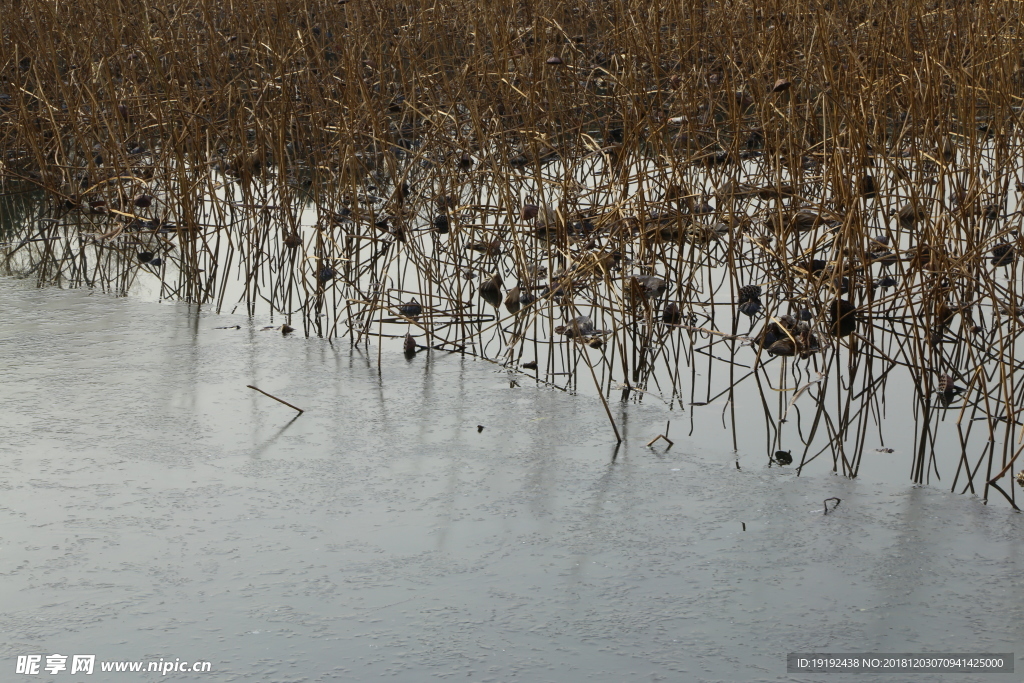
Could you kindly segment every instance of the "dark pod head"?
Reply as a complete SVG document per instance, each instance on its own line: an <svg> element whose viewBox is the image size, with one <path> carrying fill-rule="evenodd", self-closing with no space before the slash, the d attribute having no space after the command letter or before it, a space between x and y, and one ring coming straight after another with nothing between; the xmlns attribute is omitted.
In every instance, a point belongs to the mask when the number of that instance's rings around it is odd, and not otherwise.
<svg viewBox="0 0 1024 683"><path fill-rule="evenodd" d="M875 282L875 285L884 289L896 286L898 283L896 279L892 276L886 275Z"/></svg>
<svg viewBox="0 0 1024 683"><path fill-rule="evenodd" d="M398 310L401 315L408 318L416 318L422 314L422 305L414 298L410 300L410 301L399 306Z"/></svg>
<svg viewBox="0 0 1024 683"><path fill-rule="evenodd" d="M510 289L504 300L504 304L507 311L512 314L518 313L521 309L521 291L518 285Z"/></svg>
<svg viewBox="0 0 1024 683"><path fill-rule="evenodd" d="M762 293L761 287L754 285L745 285L739 289L738 296L738 303L742 304L742 303L753 300L758 300Z"/></svg>
<svg viewBox="0 0 1024 683"><path fill-rule="evenodd" d="M1003 243L995 246L991 252L991 264L996 267L1002 267L1011 265L1016 260L1016 253L1011 244Z"/></svg>
<svg viewBox="0 0 1024 683"><path fill-rule="evenodd" d="M789 465L793 463L793 458L790 451L782 451L780 450L775 452L773 459L780 465Z"/></svg>
<svg viewBox="0 0 1024 683"><path fill-rule="evenodd" d="M433 229L439 234L447 234L450 230L450 222L448 216L443 214L439 214L433 218Z"/></svg>
<svg viewBox="0 0 1024 683"><path fill-rule="evenodd" d="M760 312L762 305L760 301L756 298L754 299L746 300L739 304L738 308L741 313L751 318L755 316Z"/></svg>
<svg viewBox="0 0 1024 683"><path fill-rule="evenodd" d="M851 302L842 299L838 299L830 305L830 330L833 335L838 337L847 336L853 333L856 329L856 308Z"/></svg>
<svg viewBox="0 0 1024 683"><path fill-rule="evenodd" d="M791 357L796 355L796 346L793 339L787 336L776 341L767 349L768 353L774 356L778 356Z"/></svg>
<svg viewBox="0 0 1024 683"><path fill-rule="evenodd" d="M939 392L948 398L950 398L963 392L962 388L955 385L953 377L947 374L942 374L939 378Z"/></svg>

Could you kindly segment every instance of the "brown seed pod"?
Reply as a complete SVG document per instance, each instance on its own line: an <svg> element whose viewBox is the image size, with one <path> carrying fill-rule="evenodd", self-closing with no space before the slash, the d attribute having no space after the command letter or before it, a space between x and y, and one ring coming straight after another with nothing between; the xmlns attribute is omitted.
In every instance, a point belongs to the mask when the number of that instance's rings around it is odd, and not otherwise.
<svg viewBox="0 0 1024 683"><path fill-rule="evenodd" d="M776 341L767 349L768 353L774 356L780 356L791 357L795 355L796 351L794 340L788 337L785 337Z"/></svg>
<svg viewBox="0 0 1024 683"><path fill-rule="evenodd" d="M956 148L951 139L947 137L943 141L939 149L943 161L949 163L955 160L956 156Z"/></svg>
<svg viewBox="0 0 1024 683"><path fill-rule="evenodd" d="M787 90L792 86L792 82L785 78L780 78L776 80L771 90L772 93L779 93L783 92Z"/></svg>
<svg viewBox="0 0 1024 683"><path fill-rule="evenodd" d="M953 377L947 374L941 374L939 380L938 387L940 392L948 398L960 393L964 390L960 387L956 386L954 383Z"/></svg>
<svg viewBox="0 0 1024 683"><path fill-rule="evenodd" d="M871 175L864 175L861 179L859 185L859 191L864 197L871 198L876 197L878 193L877 184L874 177Z"/></svg>
<svg viewBox="0 0 1024 683"><path fill-rule="evenodd" d="M808 358L821 350L817 336L812 333L808 328L799 333L797 338L799 354L802 359Z"/></svg>
<svg viewBox="0 0 1024 683"><path fill-rule="evenodd" d="M929 208L925 206L926 202L920 201L916 202L909 202L903 205L896 213L897 218L903 227L911 227L916 223L925 220L930 213Z"/></svg>
<svg viewBox="0 0 1024 683"><path fill-rule="evenodd" d="M475 251L488 256L497 256L501 254L501 244L499 240L493 240L495 241L485 242L473 243L466 246L466 249Z"/></svg>
<svg viewBox="0 0 1024 683"><path fill-rule="evenodd" d="M744 110L755 104L753 98L747 93L743 91L738 91L734 93L734 97L736 104L739 109Z"/></svg>
<svg viewBox="0 0 1024 683"><path fill-rule="evenodd" d="M740 288L738 294L738 303L742 304L745 302L759 299L762 293L761 287L756 285L745 285Z"/></svg>
<svg viewBox="0 0 1024 683"><path fill-rule="evenodd" d="M603 333L605 331L597 331L591 319L587 316L579 316L570 321L568 325L561 325L555 328L555 332L571 338L584 338Z"/></svg>
<svg viewBox="0 0 1024 683"><path fill-rule="evenodd" d="M819 213L806 209L802 209L786 215L785 225L791 229L801 232L807 232L825 223L825 219Z"/></svg>
<svg viewBox="0 0 1024 683"><path fill-rule="evenodd" d="M403 182L394 189L393 198L399 204L403 203L406 198L408 198L412 190L407 182Z"/></svg>
<svg viewBox="0 0 1024 683"><path fill-rule="evenodd" d="M934 321L936 326L940 329L944 329L948 327L954 318L955 312L946 302L939 302L934 309Z"/></svg>
<svg viewBox="0 0 1024 683"><path fill-rule="evenodd" d="M1012 245L1005 243L995 245L991 252L991 264L996 267L1002 267L1011 265L1016 259L1016 254Z"/></svg>
<svg viewBox="0 0 1024 683"><path fill-rule="evenodd" d="M638 289L647 297L655 298L666 292L668 285L664 279L656 276L639 275L631 276L629 284Z"/></svg>
<svg viewBox="0 0 1024 683"><path fill-rule="evenodd" d="M778 186L765 186L757 189L756 194L758 198L766 200L781 200L787 197L791 197L795 195L795 189L793 185L786 184Z"/></svg>
<svg viewBox="0 0 1024 683"><path fill-rule="evenodd" d="M502 303L502 294L501 287L503 283L501 276L499 274L495 274L489 279L480 284L478 291L481 297L488 303L497 309Z"/></svg>
<svg viewBox="0 0 1024 683"><path fill-rule="evenodd" d="M785 315L766 324L757 337L762 347L767 348L771 347L775 342L781 339L786 338L796 333L799 324L796 318L789 315Z"/></svg>
<svg viewBox="0 0 1024 683"><path fill-rule="evenodd" d="M504 300L504 304L507 311L512 314L518 313L521 309L521 291L518 285L510 289Z"/></svg>

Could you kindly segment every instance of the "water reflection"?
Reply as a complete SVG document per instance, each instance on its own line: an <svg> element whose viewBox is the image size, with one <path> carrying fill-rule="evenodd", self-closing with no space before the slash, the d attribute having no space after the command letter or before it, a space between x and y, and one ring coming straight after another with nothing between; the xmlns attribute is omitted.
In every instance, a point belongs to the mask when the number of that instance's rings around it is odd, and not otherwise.
<svg viewBox="0 0 1024 683"><path fill-rule="evenodd" d="M509 388L504 374L489 364L437 353L426 375L396 349L376 360L342 344L262 333L239 317L243 330L216 330L226 320L178 305L156 305L52 289L36 290L6 278L0 282L6 320L0 339L6 389L0 396L8 430L0 521L4 653L93 652L106 659L188 658L214 661L214 673L180 680L215 681L387 676L400 682L452 675L473 680L795 680L782 672L789 651L1006 651L1023 641L1024 607L1012 587L1020 568L1018 516L934 489L828 475L796 476L702 435L656 452L643 445L665 427L666 407L617 403L614 414L625 439L614 457L596 399L535 387ZM259 382L307 409L302 416L244 387ZM844 501L833 514L821 515L821 501L833 495Z"/></svg>
<svg viewBox="0 0 1024 683"><path fill-rule="evenodd" d="M779 451L793 454L793 468L826 467L849 477L890 471L896 458L915 483L954 479L959 488L1015 505L1014 464L1021 450L1011 439L1018 390L999 378L1018 363L1017 316L1004 310L1015 297L1016 270L1012 261L992 269L966 256L958 262L949 249L974 249L951 238L941 247L929 244L918 213L941 205L937 198L886 213L887 202L858 199L857 221L877 224L878 235L838 232L838 219L786 206L789 199L737 183L769 172L754 156L731 172L664 168L638 161L635 178L623 180L629 201L610 211L596 199L618 181L592 179L604 161L561 160L540 175L505 179L532 197L564 175L594 186L591 199L570 211L550 198L527 219L510 214L487 182L466 182L444 234L423 230L381 237L376 198L361 198L341 214L282 193L273 183L246 185L243 195L228 181L194 208L203 215L180 221L172 211L158 220L99 218L69 209L55 214L28 194L4 199L4 215L12 231L3 264L7 272L39 282L198 303L222 312L239 310L301 324L303 332L357 345L378 363L382 350L403 342L430 381L433 353L453 351L502 364L512 385L532 383L622 402L662 401L690 422L690 433L721 423L736 451L761 451L769 464ZM689 182L702 205L649 194L642 188L668 180ZM479 294L504 272L519 298L512 302ZM920 176L944 188L956 174L924 163ZM905 178L885 178L887 201L903 200ZM424 189L406 219L434 210ZM968 267L985 288L967 287L958 266ZM277 240L278 213L296 230ZM138 253L164 255L160 266L139 262ZM964 222L975 216L955 205L946 208ZM608 412L612 438L620 438L618 421ZM894 290L873 284L894 279L901 276ZM704 241L693 230L715 232Z"/></svg>

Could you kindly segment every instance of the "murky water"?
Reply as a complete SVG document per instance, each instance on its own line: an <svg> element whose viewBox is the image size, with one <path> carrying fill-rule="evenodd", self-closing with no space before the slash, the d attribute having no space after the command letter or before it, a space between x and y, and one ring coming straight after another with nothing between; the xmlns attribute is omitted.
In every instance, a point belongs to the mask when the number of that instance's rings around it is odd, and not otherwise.
<svg viewBox="0 0 1024 683"><path fill-rule="evenodd" d="M844 478L818 473L795 478L790 468L768 467L762 452L736 454L700 429L668 451L644 446L673 416L657 404L612 406L626 442L615 453L599 401L511 382L496 365L437 352L407 361L398 348L368 355L342 342L284 336L242 316L210 316L183 305L162 305L80 291L32 288L25 282L0 279L3 442L0 477L0 660L4 680L359 681L386 678L397 681L727 681L898 680L892 676L787 675L787 652L1024 652L1021 516L938 488L903 485L903 476ZM210 661L211 673L15 676L17 654L94 654L103 661ZM913 681L1019 681L1018 675L915 675ZM245 387L251 383L306 410L302 415ZM823 499L842 498L834 513L822 515Z"/></svg>

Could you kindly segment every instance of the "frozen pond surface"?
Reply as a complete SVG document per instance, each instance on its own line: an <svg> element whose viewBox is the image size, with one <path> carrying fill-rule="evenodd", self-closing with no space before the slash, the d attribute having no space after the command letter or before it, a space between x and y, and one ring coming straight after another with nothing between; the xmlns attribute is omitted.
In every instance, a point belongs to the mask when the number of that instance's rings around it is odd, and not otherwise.
<svg viewBox="0 0 1024 683"><path fill-rule="evenodd" d="M721 437L680 439L670 451L644 447L672 415L658 405L612 406L626 439L613 462L608 423L597 400L529 386L511 388L508 376L489 363L436 352L407 361L396 348L368 356L343 343L283 336L241 316L212 316L183 305L160 305L81 291L40 290L7 278L0 281L3 442L0 475L0 637L2 680L351 681L744 681L1021 681L1016 675L786 675L787 652L1024 652L1021 515L937 488L909 486L904 475L850 480L818 472L796 478L790 468L766 468L763 455L728 452ZM98 660L209 660L212 673L14 676L17 654L95 654ZM307 410L302 416L246 388L251 383ZM834 514L822 515L822 500L833 495L843 500Z"/></svg>

